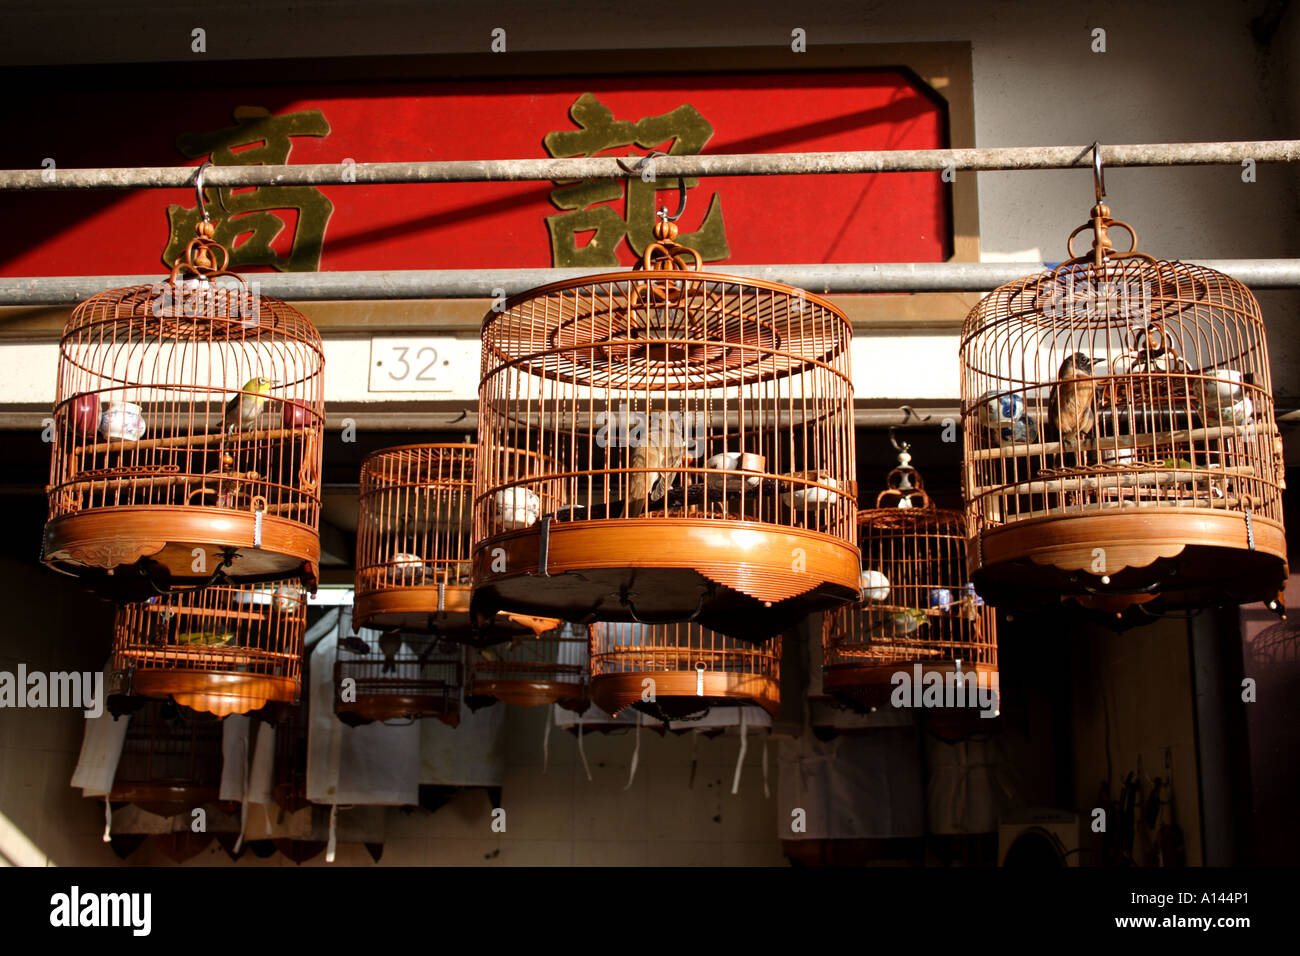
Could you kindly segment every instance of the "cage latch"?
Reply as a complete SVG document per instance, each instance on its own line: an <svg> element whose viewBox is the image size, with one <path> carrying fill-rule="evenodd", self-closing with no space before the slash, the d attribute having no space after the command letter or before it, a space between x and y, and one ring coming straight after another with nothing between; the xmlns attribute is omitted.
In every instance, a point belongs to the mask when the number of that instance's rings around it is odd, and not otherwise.
<svg viewBox="0 0 1300 956"><path fill-rule="evenodd" d="M438 601L437 610L439 615L444 614L445 598L445 589L446 585L444 581L438 581Z"/></svg>
<svg viewBox="0 0 1300 956"><path fill-rule="evenodd" d="M698 661L695 668L697 676L696 687L696 696L704 696L704 677L706 668L703 661Z"/></svg>
<svg viewBox="0 0 1300 956"><path fill-rule="evenodd" d="M540 526L539 563L539 574L544 577L550 577L548 569L549 535L550 526L553 516L552 512L541 517Z"/></svg>
<svg viewBox="0 0 1300 956"><path fill-rule="evenodd" d="M267 507L267 503L265 498L259 495L252 499L252 504L254 519L254 536L253 545L254 549L261 549L262 545L263 517Z"/></svg>
<svg viewBox="0 0 1300 956"><path fill-rule="evenodd" d="M1247 507L1244 513L1246 526L1248 550L1255 551L1255 538L1253 529L1252 512L1251 508Z"/></svg>

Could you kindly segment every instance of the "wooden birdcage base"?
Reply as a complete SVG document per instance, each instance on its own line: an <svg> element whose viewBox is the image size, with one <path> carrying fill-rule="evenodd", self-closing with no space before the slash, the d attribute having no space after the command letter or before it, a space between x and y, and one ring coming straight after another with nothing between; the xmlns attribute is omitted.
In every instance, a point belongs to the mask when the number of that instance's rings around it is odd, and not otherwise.
<svg viewBox="0 0 1300 956"><path fill-rule="evenodd" d="M190 813L194 808L218 802L219 792L217 787L178 783L172 784L153 782L129 782L114 785L109 795L110 803L130 803L148 812L167 817Z"/></svg>
<svg viewBox="0 0 1300 956"><path fill-rule="evenodd" d="M354 629L367 628L435 634L452 641L484 646L502 642L523 635L538 635L561 625L557 619L518 614L498 614L487 628L479 628L470 612L472 589L467 586L448 586L444 588L440 610L438 588L422 586L386 589L355 596L352 621Z"/></svg>
<svg viewBox="0 0 1300 956"><path fill-rule="evenodd" d="M823 670L823 686L825 691L859 712L869 712L875 709L894 708L892 697L899 685L894 682L894 675L902 671L908 675L909 687L915 680L915 664L920 663L922 681L930 674L937 674L946 683L949 674L955 674L956 669L953 661L920 662L907 661L887 664L841 664L826 666ZM985 680L995 680L998 673L997 665L970 663L963 660L961 670L963 675L973 675L978 682L982 675L988 675ZM926 711L942 711L960 714L973 708L925 707ZM991 727L993 718L979 718Z"/></svg>
<svg viewBox="0 0 1300 956"><path fill-rule="evenodd" d="M308 589L315 592L320 551L319 534L303 524L269 514L263 516L260 548L254 547L255 519L252 513L215 508L167 506L131 506L98 508L53 519L46 524L42 560L52 568L82 578L89 588L109 598L139 601L153 594L149 581L162 590L169 586L192 586L207 581L221 565L227 552L234 556L224 575L231 583L251 583L299 577ZM196 571L196 549L205 552L204 571Z"/></svg>
<svg viewBox="0 0 1300 956"><path fill-rule="evenodd" d="M575 682L517 679L490 678L472 680L466 688L466 702L472 711L499 701L521 708L558 704L574 709L575 702L579 701L583 694L582 683Z"/></svg>
<svg viewBox="0 0 1300 956"><path fill-rule="evenodd" d="M377 721L382 722L419 719L433 717L454 728L459 725L460 717L459 701L450 695L409 693L399 694L375 694L358 693L354 702L335 701L335 713L342 722L353 727Z"/></svg>
<svg viewBox="0 0 1300 956"><path fill-rule="evenodd" d="M171 698L180 706L222 717L232 714L242 714L261 709L271 702L293 704L298 703L300 688L298 679L286 676L209 671L162 669L134 670L130 677L128 694L160 699Z"/></svg>
<svg viewBox="0 0 1300 956"><path fill-rule="evenodd" d="M1241 514L1145 506L1138 508L1078 515L1029 518L986 530L982 539L971 537L967 550L970 573L981 595L992 605L1053 604L1063 595L1120 595L1157 590L1166 603L1206 605L1225 602L1244 603L1275 598L1288 574L1284 530L1277 522L1257 516L1251 519L1254 545L1251 549L1246 520ZM1109 575L1109 584L1099 582L1102 575Z"/></svg>
<svg viewBox="0 0 1300 956"><path fill-rule="evenodd" d="M590 695L596 706L615 717L625 707L641 703L647 686L642 683L647 678L654 680L655 708L658 716L679 719L712 706L733 705L739 702L753 702L775 717L780 705L780 688L778 682L768 675L719 672L705 672L703 680L703 695L699 694L698 675L695 671L642 671L592 676Z"/></svg>
<svg viewBox="0 0 1300 956"><path fill-rule="evenodd" d="M622 622L662 623L692 620L719 633L761 644L811 613L860 599L860 569L857 548L839 538L802 529L776 528L754 522L721 519L637 518L550 524L543 573L541 532L538 526L477 542L474 554L475 601L492 610L505 609L532 614Z"/></svg>

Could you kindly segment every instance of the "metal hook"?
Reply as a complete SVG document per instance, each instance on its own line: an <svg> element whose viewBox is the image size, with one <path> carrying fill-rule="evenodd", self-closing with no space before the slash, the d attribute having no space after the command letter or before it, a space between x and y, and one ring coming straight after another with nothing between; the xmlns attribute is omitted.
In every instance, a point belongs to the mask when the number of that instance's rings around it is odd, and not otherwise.
<svg viewBox="0 0 1300 956"><path fill-rule="evenodd" d="M889 426L889 439L891 444L895 450L901 453L906 453L910 451L910 443L905 441L900 444L896 436L896 426Z"/></svg>
<svg viewBox="0 0 1300 956"><path fill-rule="evenodd" d="M1099 141L1095 141L1092 147L1093 157L1094 184L1097 204L1101 203L1106 194L1104 179L1104 172L1100 146Z"/></svg>
<svg viewBox="0 0 1300 956"><path fill-rule="evenodd" d="M195 184L198 207L201 213L203 222L211 222L205 202L203 181L206 168L213 165L210 159L199 166L195 179ZM229 209L225 206L221 188L216 188L218 204L225 213L229 214Z"/></svg>
<svg viewBox="0 0 1300 956"><path fill-rule="evenodd" d="M675 222L680 219L686 207L687 199L687 191L684 177L677 177L679 196L677 212L670 216L666 206L661 206L657 213L658 217L663 221ZM624 164L620 158L615 157L616 165L630 176L639 174L655 157L670 155L657 149L641 157L630 167Z"/></svg>

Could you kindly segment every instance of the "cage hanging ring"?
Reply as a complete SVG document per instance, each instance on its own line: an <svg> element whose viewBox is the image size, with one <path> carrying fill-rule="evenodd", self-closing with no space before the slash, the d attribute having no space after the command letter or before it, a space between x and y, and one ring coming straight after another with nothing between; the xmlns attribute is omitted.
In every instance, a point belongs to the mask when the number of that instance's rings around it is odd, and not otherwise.
<svg viewBox="0 0 1300 956"><path fill-rule="evenodd" d="M1117 251L1111 247L1106 250L1108 255L1115 256L1128 256L1137 252L1138 238L1135 230L1129 223L1119 220L1106 218L1103 222L1103 228L1108 236L1111 229L1118 227L1126 231L1130 236L1131 244L1127 250ZM1096 225L1094 221L1090 221L1075 228L1067 239L1067 260L1062 266L1081 257L1073 250L1073 241L1078 235L1086 230L1092 230L1096 235Z"/></svg>

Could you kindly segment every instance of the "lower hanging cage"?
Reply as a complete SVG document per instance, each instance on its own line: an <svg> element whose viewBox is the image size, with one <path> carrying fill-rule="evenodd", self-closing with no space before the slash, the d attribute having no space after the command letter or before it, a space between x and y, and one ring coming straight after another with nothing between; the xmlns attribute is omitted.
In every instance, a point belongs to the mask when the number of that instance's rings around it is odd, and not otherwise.
<svg viewBox="0 0 1300 956"><path fill-rule="evenodd" d="M431 717L454 727L460 720L464 675L462 646L429 634L370 630L350 632L341 616L338 652L334 666L335 714L350 727L372 722L408 721Z"/></svg>
<svg viewBox="0 0 1300 956"><path fill-rule="evenodd" d="M773 717L779 709L781 639L778 634L761 646L720 634L697 624L653 625L603 622L590 625L591 699L596 706L615 716L629 706L652 718L670 724L700 718L713 708L754 704Z"/></svg>
<svg viewBox="0 0 1300 956"><path fill-rule="evenodd" d="M122 713L132 709L131 698L169 698L181 706L219 716L295 706L300 697L303 640L306 628L307 595L300 584L286 582L233 587L213 585L196 591L181 591L155 597L146 602L119 606L116 617L108 688L110 712Z"/></svg>
<svg viewBox="0 0 1300 956"><path fill-rule="evenodd" d="M500 701L523 708L555 704L580 713L586 706L586 675L588 663L587 634L583 626L566 623L561 627L549 630L535 637L517 637L512 641L484 648L466 650L466 702L473 711Z"/></svg>
<svg viewBox="0 0 1300 956"><path fill-rule="evenodd" d="M218 801L223 767L222 721L206 716L185 716L175 705L164 701L151 700L143 703L130 717L109 798L111 803L129 803L160 817L173 817Z"/></svg>

